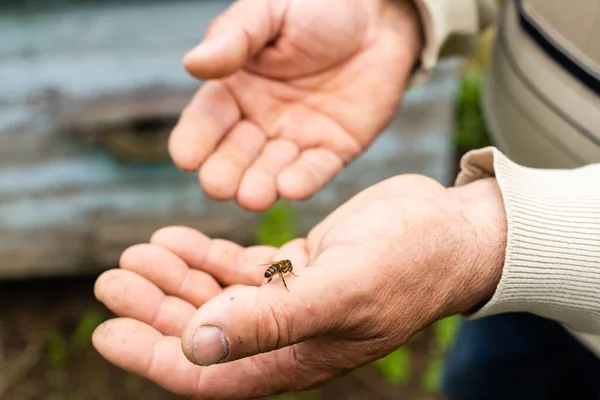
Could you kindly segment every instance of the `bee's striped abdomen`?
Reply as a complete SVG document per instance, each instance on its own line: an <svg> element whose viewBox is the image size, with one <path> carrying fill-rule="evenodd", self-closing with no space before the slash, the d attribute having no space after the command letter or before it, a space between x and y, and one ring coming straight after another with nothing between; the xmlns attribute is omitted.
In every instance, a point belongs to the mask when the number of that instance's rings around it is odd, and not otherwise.
<svg viewBox="0 0 600 400"><path fill-rule="evenodd" d="M277 273L277 266L273 265L271 265L265 272L264 276L266 277L264 278L269 278Z"/></svg>

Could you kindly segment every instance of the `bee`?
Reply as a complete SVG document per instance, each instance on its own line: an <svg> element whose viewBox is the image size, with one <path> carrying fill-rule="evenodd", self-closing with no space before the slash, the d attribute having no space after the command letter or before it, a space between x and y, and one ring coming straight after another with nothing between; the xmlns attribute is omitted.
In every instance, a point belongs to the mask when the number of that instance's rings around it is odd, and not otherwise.
<svg viewBox="0 0 600 400"><path fill-rule="evenodd" d="M290 260L282 260L264 264L260 264L264 266L269 265L263 276L268 279L266 283L268 283L274 278L275 274L279 274L284 284L285 288L289 291L286 283L284 278L284 274L288 272L297 277L297 275L293 271L293 266Z"/></svg>

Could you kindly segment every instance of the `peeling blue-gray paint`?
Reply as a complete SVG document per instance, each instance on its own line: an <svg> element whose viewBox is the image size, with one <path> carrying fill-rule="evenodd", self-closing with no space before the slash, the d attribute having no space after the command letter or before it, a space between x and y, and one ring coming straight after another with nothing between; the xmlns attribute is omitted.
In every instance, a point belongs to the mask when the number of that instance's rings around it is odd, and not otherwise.
<svg viewBox="0 0 600 400"><path fill-rule="evenodd" d="M36 117L36 112L29 107L23 105L17 106L9 106L5 105L0 107L0 136L7 135L9 130L25 124L29 122Z"/></svg>
<svg viewBox="0 0 600 400"><path fill-rule="evenodd" d="M5 195L11 195L33 191L39 192L44 191L50 191L54 188L78 188L83 189L97 187L108 184L128 183L133 185L151 182L162 182L182 181L197 182L196 175L183 173L174 166L152 165L133 166L126 164L122 164L108 156L98 155L90 155L63 159L53 160L28 166L8 167L0 169L0 198Z"/></svg>
<svg viewBox="0 0 600 400"><path fill-rule="evenodd" d="M65 226L85 226L91 223L90 217L96 212L105 213L109 218L112 210L116 216L142 216L146 218L159 217L176 213L188 213L200 216L206 211L206 202L199 189L196 185L180 186L175 187L166 184L150 187L138 186L118 187L103 191L101 187L96 191L81 193L67 196L38 199L24 197L6 204L0 204L0 225L2 229L41 229L51 227L59 228Z"/></svg>
<svg viewBox="0 0 600 400"><path fill-rule="evenodd" d="M83 96L163 83L170 85L188 85L193 81L181 66L181 59L186 52L200 41L210 21L232 2L218 1L167 2L144 5L118 5L91 7L70 11L43 13L24 16L17 14L0 15L0 74L2 86L0 97L19 98L26 94L57 86L66 93Z"/></svg>

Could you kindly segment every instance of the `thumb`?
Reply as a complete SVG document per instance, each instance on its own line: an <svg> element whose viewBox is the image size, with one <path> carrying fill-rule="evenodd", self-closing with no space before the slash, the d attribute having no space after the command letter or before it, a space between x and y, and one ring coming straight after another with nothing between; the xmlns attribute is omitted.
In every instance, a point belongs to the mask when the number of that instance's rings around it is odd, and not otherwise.
<svg viewBox="0 0 600 400"><path fill-rule="evenodd" d="M287 1L253 0L238 0L212 22L202 43L188 52L183 61L185 69L193 76L199 79L216 79L225 77L240 69L248 58L256 54L278 35L284 18Z"/></svg>
<svg viewBox="0 0 600 400"><path fill-rule="evenodd" d="M340 312L342 279L335 279L331 276L322 276L324 268L310 267L297 271L298 277L284 276L290 291L285 289L282 283L274 280L270 283L259 287L237 287L221 294L208 301L195 314L185 328L182 338L182 347L186 356L191 362L205 366L223 362L228 362L261 353L265 353L334 331L343 324L344 314Z"/></svg>

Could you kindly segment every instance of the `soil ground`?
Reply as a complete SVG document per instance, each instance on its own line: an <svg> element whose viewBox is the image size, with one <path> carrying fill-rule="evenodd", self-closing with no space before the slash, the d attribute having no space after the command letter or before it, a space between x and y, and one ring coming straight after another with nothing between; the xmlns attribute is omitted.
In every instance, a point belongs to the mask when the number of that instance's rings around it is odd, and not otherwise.
<svg viewBox="0 0 600 400"><path fill-rule="evenodd" d="M0 283L0 399L7 400L103 400L123 399L174 400L179 398L162 390L153 384L114 367L99 356L89 342L89 336L97 320L112 316L93 296L94 276L74 278L63 278ZM375 399L438 400L437 397L424 395L420 383L429 355L431 334L427 331L411 343L411 352L413 376L407 385L399 386L388 383L371 365L330 383L317 391L284 397L288 399L342 399L346 400Z"/></svg>

